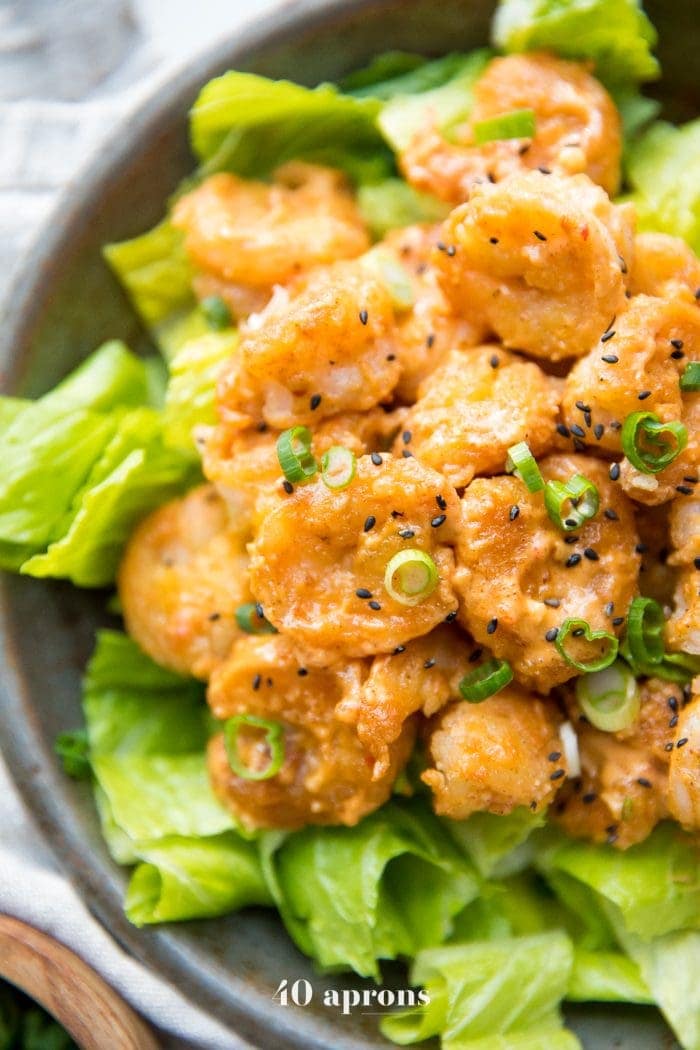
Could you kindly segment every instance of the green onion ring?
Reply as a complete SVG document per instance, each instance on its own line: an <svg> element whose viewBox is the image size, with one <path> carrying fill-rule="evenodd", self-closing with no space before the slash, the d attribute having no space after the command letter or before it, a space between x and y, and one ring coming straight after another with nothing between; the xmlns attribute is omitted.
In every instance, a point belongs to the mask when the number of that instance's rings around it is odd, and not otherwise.
<svg viewBox="0 0 700 1050"><path fill-rule="evenodd" d="M513 672L508 662L492 658L465 676L459 683L459 690L463 699L471 703L480 703L501 690L513 680Z"/></svg>
<svg viewBox="0 0 700 1050"><path fill-rule="evenodd" d="M399 552L392 557L385 568L384 586L388 594L397 602L406 606L414 606L426 599L434 590L438 583L439 577L437 567L431 556L419 549L409 548Z"/></svg>
<svg viewBox="0 0 700 1050"><path fill-rule="evenodd" d="M595 728L607 732L616 732L630 727L636 721L640 706L640 699L638 687L632 672L623 661L617 660L602 670L580 676L577 680L575 687L577 700L584 715Z"/></svg>
<svg viewBox="0 0 700 1050"><path fill-rule="evenodd" d="M536 129L535 114L531 108L520 108L474 124L473 129L475 143L479 145L491 141L534 137Z"/></svg>
<svg viewBox="0 0 700 1050"><path fill-rule="evenodd" d="M302 482L308 480L317 473L318 465L311 451L311 433L306 426L296 426L281 433L277 441L277 454L279 463L287 481L294 483Z"/></svg>
<svg viewBox="0 0 700 1050"><path fill-rule="evenodd" d="M333 490L341 490L346 488L356 475L356 458L354 453L345 446L335 445L329 448L322 456L321 460L322 480L327 487Z"/></svg>
<svg viewBox="0 0 700 1050"><path fill-rule="evenodd" d="M657 664L663 660L665 653L663 634L665 619L661 605L652 598L639 596L634 598L629 607L627 618L627 635L626 639L633 662Z"/></svg>
<svg viewBox="0 0 700 1050"><path fill-rule="evenodd" d="M233 772L243 780L258 781L269 779L278 773L284 762L285 754L282 723L247 714L240 714L227 719L224 725L224 740L229 763ZM262 771L255 771L244 765L238 752L238 736L243 727L264 730L265 740L270 752L270 761Z"/></svg>
<svg viewBox="0 0 700 1050"><path fill-rule="evenodd" d="M680 389L684 392L695 392L700 391L700 362L689 362L686 366L684 372L680 378Z"/></svg>
<svg viewBox="0 0 700 1050"><path fill-rule="evenodd" d="M509 448L506 463L506 472L515 473L523 482L532 494L545 488L545 484L537 464L526 442L519 442Z"/></svg>
<svg viewBox="0 0 700 1050"><path fill-rule="evenodd" d="M599 494L596 485L582 474L576 474L566 484L556 480L547 482L544 491L544 503L550 518L562 531L573 531L595 516L599 508ZM564 515L564 508L567 503L572 504Z"/></svg>
<svg viewBox="0 0 700 1050"><path fill-rule="evenodd" d="M619 642L615 635L605 631L593 631L587 621L580 619L567 619L561 625L555 640L555 645L562 658L571 666L582 672L591 673L602 670L612 664L618 654ZM601 658L585 663L575 660L566 650L564 646L570 632L582 630L586 641L591 642L605 639L608 643L608 650Z"/></svg>
<svg viewBox="0 0 700 1050"><path fill-rule="evenodd" d="M236 621L239 628L246 633L256 635L277 633L276 628L263 617L259 615L256 603L249 602L242 605L237 608L235 614Z"/></svg>
<svg viewBox="0 0 700 1050"><path fill-rule="evenodd" d="M623 450L630 463L641 472L651 474L659 473L675 460L685 447L688 439L687 428L679 421L662 422L654 412L636 412L627 416L623 423L621 441ZM656 451L641 444L644 439L648 445L656 446ZM663 435L670 435L673 439L672 445Z"/></svg>

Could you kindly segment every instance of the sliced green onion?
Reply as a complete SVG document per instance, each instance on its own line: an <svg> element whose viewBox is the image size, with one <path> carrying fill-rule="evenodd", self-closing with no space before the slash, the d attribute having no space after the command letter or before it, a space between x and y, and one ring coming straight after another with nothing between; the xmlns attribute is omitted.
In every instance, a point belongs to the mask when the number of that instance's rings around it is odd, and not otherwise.
<svg viewBox="0 0 700 1050"><path fill-rule="evenodd" d="M67 731L58 735L55 741L54 750L61 760L64 771L67 775L75 779L86 779L90 776L91 770L89 742L87 730L81 729L72 731Z"/></svg>
<svg viewBox="0 0 700 1050"><path fill-rule="evenodd" d="M246 603L237 608L235 615L236 621L240 629L246 633L251 634L273 634L278 632L272 624L259 614L257 603Z"/></svg>
<svg viewBox="0 0 700 1050"><path fill-rule="evenodd" d="M544 503L550 518L563 531L573 531L595 516L599 507L599 494L596 485L582 474L576 474L566 484L559 481L547 481L544 491Z"/></svg>
<svg viewBox="0 0 700 1050"><path fill-rule="evenodd" d="M577 679L575 689L578 702L584 715L595 728L607 732L616 732L627 728L634 724L638 716L640 707L640 696L634 676L624 662L617 660L608 667L582 676Z"/></svg>
<svg viewBox="0 0 700 1050"><path fill-rule="evenodd" d="M656 664L661 662L664 656L664 645L663 634L665 619L662 606L652 598L639 596L634 598L629 608L627 618L627 642L633 663Z"/></svg>
<svg viewBox="0 0 700 1050"><path fill-rule="evenodd" d="M438 583L438 570L432 558L422 550L409 548L399 552L391 558L386 567L384 581L384 586L389 595L396 601L403 605L414 606L426 599L434 590Z"/></svg>
<svg viewBox="0 0 700 1050"><path fill-rule="evenodd" d="M476 123L473 128L475 142L479 145L490 141L534 137L536 128L534 111L528 107L508 112L493 118Z"/></svg>
<svg viewBox="0 0 700 1050"><path fill-rule="evenodd" d="M637 412L629 415L624 421L621 434L622 447L625 454L634 467L645 473L658 473L674 461L686 446L688 437L686 428L680 421L661 422L656 414L651 412Z"/></svg>
<svg viewBox="0 0 700 1050"><path fill-rule="evenodd" d="M700 362L689 362L686 366L684 372L680 378L680 389L684 392L695 392L700 391Z"/></svg>
<svg viewBox="0 0 700 1050"><path fill-rule="evenodd" d="M336 445L329 448L323 455L321 460L322 480L327 487L334 490L341 490L346 488L356 475L356 458L354 453L347 447Z"/></svg>
<svg viewBox="0 0 700 1050"><path fill-rule="evenodd" d="M230 767L240 778L251 781L266 780L276 775L282 766L285 755L282 723L247 714L241 714L228 719L224 725L224 739ZM265 739L270 755L269 764L260 771L252 770L242 762L239 752L238 736L243 728L264 730Z"/></svg>
<svg viewBox="0 0 700 1050"><path fill-rule="evenodd" d="M413 288L406 268L387 251L380 248L374 248L363 257L363 262L367 264L370 268L386 287L396 309L400 311L409 309L413 306L415 299Z"/></svg>
<svg viewBox="0 0 700 1050"><path fill-rule="evenodd" d="M517 475L524 483L529 491L533 493L540 491L544 488L545 484L537 464L526 442L519 442L509 448L506 463L506 471Z"/></svg>
<svg viewBox="0 0 700 1050"><path fill-rule="evenodd" d="M501 690L513 680L513 672L509 664L505 661L492 658L465 676L459 683L459 690L463 699L471 703L480 703Z"/></svg>
<svg viewBox="0 0 700 1050"><path fill-rule="evenodd" d="M593 631L587 621L580 619L567 619L561 625L555 640L555 646L562 657L573 667L582 672L590 673L601 671L610 665L616 658L619 647L618 639L614 634L604 631ZM593 642L605 640L607 644L606 652L598 658L585 662L576 660L565 648L565 643L572 632L580 632L587 642Z"/></svg>
<svg viewBox="0 0 700 1050"><path fill-rule="evenodd" d="M200 308L209 327L217 331L224 330L232 325L232 318L230 310L225 301L219 296L214 295L204 298L200 303Z"/></svg>
<svg viewBox="0 0 700 1050"><path fill-rule="evenodd" d="M277 440L277 454L279 463L287 481L294 483L306 481L317 473L318 465L311 451L311 433L307 427L297 426L284 431Z"/></svg>

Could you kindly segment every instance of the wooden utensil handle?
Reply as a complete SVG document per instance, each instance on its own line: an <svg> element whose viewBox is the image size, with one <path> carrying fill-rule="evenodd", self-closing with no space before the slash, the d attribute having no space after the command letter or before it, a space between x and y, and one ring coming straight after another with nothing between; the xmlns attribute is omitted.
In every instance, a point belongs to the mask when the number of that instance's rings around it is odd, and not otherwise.
<svg viewBox="0 0 700 1050"><path fill-rule="evenodd" d="M99 975L74 953L51 937L20 921L5 915L0 915L0 975L25 992L59 1021L83 1050L158 1050L158 1044L145 1024L130 1007Z"/></svg>

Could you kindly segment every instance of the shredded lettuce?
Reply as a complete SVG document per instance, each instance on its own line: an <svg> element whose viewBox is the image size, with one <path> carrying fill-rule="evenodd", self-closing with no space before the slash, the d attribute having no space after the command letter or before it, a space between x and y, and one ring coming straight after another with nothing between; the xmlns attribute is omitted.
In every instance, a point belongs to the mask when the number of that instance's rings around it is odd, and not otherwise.
<svg viewBox="0 0 700 1050"><path fill-rule="evenodd" d="M170 380L167 388L164 421L166 440L173 445L192 450L194 446L193 428L202 424L211 425L216 422L215 399L216 382L223 363L236 350L238 343L238 333L234 328L219 332L211 332L187 341L172 360L170 366Z"/></svg>
<svg viewBox="0 0 700 1050"><path fill-rule="evenodd" d="M492 33L494 44L507 53L541 49L550 50L565 58L594 60L596 74L607 86L615 88L655 79L659 74L659 64L651 52L657 40L656 31L642 9L640 0L501 0L494 19Z"/></svg>
<svg viewBox="0 0 700 1050"><path fill-rule="evenodd" d="M633 190L632 199L636 205L640 229L659 231L684 238L696 253L700 253L700 119L678 127L665 122L657 122L631 146L627 158L627 178Z"/></svg>

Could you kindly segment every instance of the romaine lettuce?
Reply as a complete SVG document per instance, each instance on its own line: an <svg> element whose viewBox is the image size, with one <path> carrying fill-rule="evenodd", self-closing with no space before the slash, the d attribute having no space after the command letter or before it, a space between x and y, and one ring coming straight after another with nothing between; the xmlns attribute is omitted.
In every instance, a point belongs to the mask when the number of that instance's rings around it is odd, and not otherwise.
<svg viewBox="0 0 700 1050"><path fill-rule="evenodd" d="M700 119L678 127L664 122L657 122L630 148L627 158L627 178L633 190L632 199L636 205L640 229L659 231L684 238L696 253L700 253Z"/></svg>
<svg viewBox="0 0 700 1050"><path fill-rule="evenodd" d="M194 446L193 435L194 427L201 424L213 425L216 421L215 400L216 381L224 361L234 353L238 344L238 332L234 329L228 329L222 332L211 332L187 341L173 358L170 365L170 379L167 387L164 422L166 440L173 445L192 450Z"/></svg>
<svg viewBox="0 0 700 1050"><path fill-rule="evenodd" d="M466 821L446 821L445 825L452 838L469 856L483 877L503 877L527 867L532 858L527 846L527 841L531 833L545 824L546 812L534 813L526 807L518 807L508 815L496 815L485 812L474 813Z"/></svg>
<svg viewBox="0 0 700 1050"><path fill-rule="evenodd" d="M418 191L400 178L390 178L378 183L359 187L358 194L358 204L363 217L375 239L381 239L392 229L425 222L438 222L446 217L450 209L448 205L429 194Z"/></svg>

